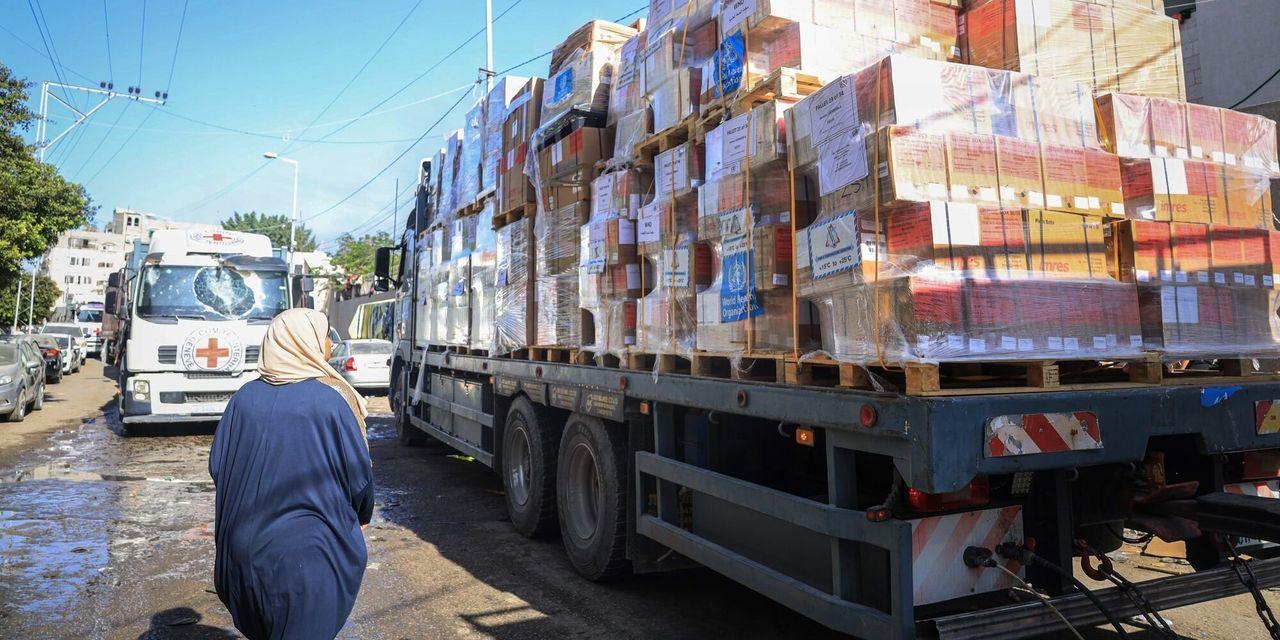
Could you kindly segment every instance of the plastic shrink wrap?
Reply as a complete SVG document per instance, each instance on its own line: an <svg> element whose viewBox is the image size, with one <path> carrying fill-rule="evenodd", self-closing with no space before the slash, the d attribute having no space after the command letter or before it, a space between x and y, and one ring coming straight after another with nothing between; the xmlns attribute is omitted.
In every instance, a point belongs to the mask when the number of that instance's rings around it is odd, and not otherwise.
<svg viewBox="0 0 1280 640"><path fill-rule="evenodd" d="M543 93L541 118L542 124L550 123L566 113L573 111L594 116L601 122L606 121L611 87L620 50L628 39L636 35L636 29L601 20L592 20L580 27L553 50L548 79Z"/></svg>
<svg viewBox="0 0 1280 640"><path fill-rule="evenodd" d="M465 115L461 152L454 178L455 197L454 201L455 209L460 209L474 203L481 190L481 172L483 160L485 120L485 100L482 95Z"/></svg>
<svg viewBox="0 0 1280 640"><path fill-rule="evenodd" d="M1161 9L1152 10L1138 3L1119 1L1112 3L1092 3L1081 0L981 0L967 5L961 19L961 30L966 36L961 40L962 60L970 64L1020 71L1044 78L1054 78L1084 83L1101 92L1117 91L1175 99L1186 99L1179 25L1176 20L1165 15Z"/></svg>
<svg viewBox="0 0 1280 640"><path fill-rule="evenodd" d="M444 268L447 274L446 291L445 331L442 342L449 345L466 347L470 346L471 315L472 307L472 288L471 257L476 248L477 236L477 217L473 215L455 219L450 227L448 238L450 246L448 260Z"/></svg>
<svg viewBox="0 0 1280 640"><path fill-rule="evenodd" d="M495 294L494 354L500 355L531 346L534 342L534 302L533 293L534 275L533 250L531 230L532 220L526 218L517 220L498 229L496 233L495 272L494 276Z"/></svg>
<svg viewBox="0 0 1280 640"><path fill-rule="evenodd" d="M685 353L696 348L696 296L699 290L711 285L711 248L697 242L698 222L697 188L703 183L703 155L694 142L687 142L655 155L654 198L641 208L637 222L637 247L642 259L641 272L643 295L638 305L637 350L648 353Z"/></svg>
<svg viewBox="0 0 1280 640"><path fill-rule="evenodd" d="M480 194L497 190L499 172L504 154L504 125L510 108L515 99L529 82L527 78L512 76L504 76L495 80L493 86L485 97L484 105L483 150L482 169L480 177Z"/></svg>
<svg viewBox="0 0 1280 640"><path fill-rule="evenodd" d="M1114 280L1107 266L1106 235L1108 216L1117 214L1089 183L1086 158L1092 154L1114 166L1116 157L1101 151L1093 118L1091 94L1075 85L1008 72L894 56L826 86L790 109L787 122L800 192L817 191L817 217L798 232L795 242L797 294L818 304L823 349L834 357L863 364L898 365L910 362L1134 357L1144 349L1135 285ZM1011 165L1021 183L1002 177L999 148L1025 148L1024 166ZM1116 170L1107 188L1118 193Z"/></svg>
<svg viewBox="0 0 1280 640"><path fill-rule="evenodd" d="M509 106L502 127L502 153L498 168L498 212L505 214L535 201L535 194L525 168L531 140L540 123L541 99L544 84L542 78L531 78L521 88Z"/></svg>
<svg viewBox="0 0 1280 640"><path fill-rule="evenodd" d="M492 352L495 348L496 299L497 295L496 278L497 236L491 225L495 204L491 197L486 203L476 219L476 234L475 247L470 256L470 290L469 294L470 324L467 347Z"/></svg>
<svg viewBox="0 0 1280 640"><path fill-rule="evenodd" d="M655 28L648 29L642 59L642 68L644 79L645 99L650 116L651 133L656 133L676 125L699 112L702 70L716 49L716 25L714 21L696 22L679 16Z"/></svg>
<svg viewBox="0 0 1280 640"><path fill-rule="evenodd" d="M463 150L464 130L455 130L446 137L440 183L440 197L437 203L436 221L442 224L451 224L456 211L459 207L457 183Z"/></svg>

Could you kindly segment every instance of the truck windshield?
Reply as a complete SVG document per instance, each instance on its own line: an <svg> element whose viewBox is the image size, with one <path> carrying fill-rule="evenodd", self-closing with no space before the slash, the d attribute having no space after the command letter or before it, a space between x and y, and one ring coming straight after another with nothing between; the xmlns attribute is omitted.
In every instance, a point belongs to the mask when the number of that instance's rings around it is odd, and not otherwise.
<svg viewBox="0 0 1280 640"><path fill-rule="evenodd" d="M143 272L137 308L138 315L145 318L171 317L213 320L242 319L270 319L288 307L288 292L286 274L282 271L242 271L222 266L158 266L148 266Z"/></svg>

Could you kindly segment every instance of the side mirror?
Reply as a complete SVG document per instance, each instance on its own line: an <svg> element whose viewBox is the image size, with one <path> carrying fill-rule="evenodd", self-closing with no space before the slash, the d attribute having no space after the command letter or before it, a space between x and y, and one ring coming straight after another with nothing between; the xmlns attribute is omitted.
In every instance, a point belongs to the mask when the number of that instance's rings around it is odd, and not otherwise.
<svg viewBox="0 0 1280 640"><path fill-rule="evenodd" d="M118 288L121 283L121 273L118 271L109 274L107 281L107 287L112 288Z"/></svg>
<svg viewBox="0 0 1280 640"><path fill-rule="evenodd" d="M390 279L390 268L392 247L380 247L376 249L375 256L374 274L375 278L374 287L375 291L388 291L390 287L389 283Z"/></svg>
<svg viewBox="0 0 1280 640"><path fill-rule="evenodd" d="M310 292L314 290L314 278L309 275L299 276L299 287L302 292Z"/></svg>
<svg viewBox="0 0 1280 640"><path fill-rule="evenodd" d="M104 300L104 307L107 313L115 315L117 310L118 294L116 290L110 290L105 293Z"/></svg>

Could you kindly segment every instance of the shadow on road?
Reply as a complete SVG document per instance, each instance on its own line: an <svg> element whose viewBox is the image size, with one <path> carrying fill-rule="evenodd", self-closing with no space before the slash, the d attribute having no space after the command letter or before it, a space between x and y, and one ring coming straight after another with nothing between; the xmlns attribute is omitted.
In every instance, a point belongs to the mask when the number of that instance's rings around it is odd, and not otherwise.
<svg viewBox="0 0 1280 640"><path fill-rule="evenodd" d="M201 615L189 607L177 607L158 612L151 617L150 627L139 636L136 640L213 640L236 639L238 635L219 628L200 624Z"/></svg>
<svg viewBox="0 0 1280 640"><path fill-rule="evenodd" d="M371 451L380 492L381 518L403 527L436 548L442 556L494 590L511 594L528 604L495 606L478 612L468 607L451 615L483 636L504 639L556 637L815 638L843 637L709 570L699 569L637 575L612 583L592 583L577 575L569 564L558 536L543 540L529 540L516 533L507 522L503 487L497 475L479 463L468 461L432 438L424 448L409 448L399 444L384 418L371 427ZM422 592L407 591L394 607L361 613L370 620L407 606L432 610L437 602L453 604L448 584Z"/></svg>

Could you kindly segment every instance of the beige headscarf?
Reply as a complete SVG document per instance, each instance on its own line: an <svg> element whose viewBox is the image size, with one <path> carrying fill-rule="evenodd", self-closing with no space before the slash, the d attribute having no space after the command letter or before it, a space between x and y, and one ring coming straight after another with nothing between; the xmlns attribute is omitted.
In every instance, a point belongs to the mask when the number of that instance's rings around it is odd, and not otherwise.
<svg viewBox="0 0 1280 640"><path fill-rule="evenodd" d="M279 385L315 378L341 393L355 416L363 433L365 429L365 419L368 413L364 400L356 390L340 376L336 370L327 363L328 352L326 345L328 338L329 323L325 315L313 309L295 308L284 311L272 321L263 339L258 371L262 380L270 384Z"/></svg>

